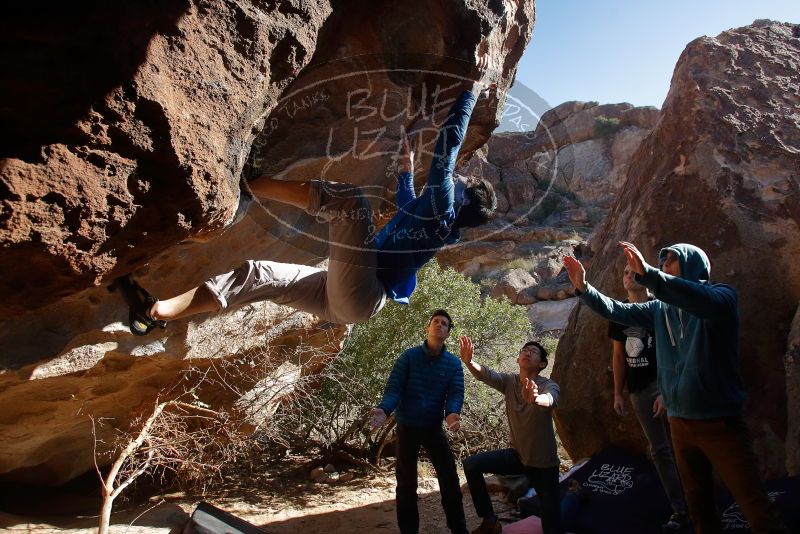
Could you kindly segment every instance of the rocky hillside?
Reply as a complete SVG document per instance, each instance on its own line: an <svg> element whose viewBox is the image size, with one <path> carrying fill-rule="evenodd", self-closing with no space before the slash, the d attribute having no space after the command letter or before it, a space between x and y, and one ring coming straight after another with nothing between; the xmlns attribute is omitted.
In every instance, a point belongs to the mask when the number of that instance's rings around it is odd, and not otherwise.
<svg viewBox="0 0 800 534"><path fill-rule="evenodd" d="M507 133L496 134L458 171L465 175L486 177L493 183L498 194L498 215L492 224L467 231L462 244L454 246L441 253L440 258L470 275L491 273L495 268L509 261L541 252L542 245L588 235L604 218L623 181L630 157L654 124L658 110L652 107L636 108L627 103L600 105L594 102L566 102L546 112L533 132ZM482 246L493 253L475 254ZM487 247L491 244L497 245L493 250Z"/></svg>
<svg viewBox="0 0 800 534"><path fill-rule="evenodd" d="M437 258L481 283L494 298L505 296L513 303L527 306L532 325L540 332L560 333L566 326L567 319L576 302L574 290L565 276L559 276L564 255L580 253L586 240L605 218L625 179L630 158L656 122L658 110L651 107L635 107L627 103L599 105L595 102L566 102L546 112L533 132L495 134L459 171L463 175L485 177L493 183L498 194L498 216L491 224L463 232L462 242L440 252Z"/></svg>
<svg viewBox="0 0 800 534"><path fill-rule="evenodd" d="M241 177L266 172L285 179L319 177L375 186L374 208L389 206L392 159L404 131L423 128L427 117L453 95L453 81L470 73L477 51L488 53L501 98L511 84L534 23L533 1L437 2L274 1L184 0L58 9L45 19L32 7L18 6L0 21L4 43L13 50L10 82L2 84L0 179L0 260L3 276L0 285L0 394L4 406L0 424L0 477L45 485L61 482L93 467L90 416L111 418L124 429L132 412L148 409L162 388L175 380L191 360L201 366L215 358L234 359L261 351L277 366L287 359L311 373L306 357L297 357L293 347L310 347L324 360L344 337L344 328L321 324L314 318L268 305L247 307L218 320L179 321L144 338L132 338L123 325L127 313L119 295L107 292L106 285L117 276L132 272L159 297L174 296L250 257L315 264L325 257L324 226L308 217L269 206L253 205L242 223L229 226L238 207ZM504 103L496 99L483 100L476 109L462 155L467 157L488 139Z"/></svg>
<svg viewBox="0 0 800 534"><path fill-rule="evenodd" d="M800 386L798 375L796 311L800 300L800 173L800 26L758 20L754 25L691 41L677 62L668 96L654 126L631 156L626 177L609 215L590 243L594 253L587 278L602 291L620 297L623 260L616 243L624 239L638 244L649 261L654 262L659 248L677 242L690 242L703 248L712 260L712 280L732 284L738 291L741 320L741 362L748 395L745 411L762 465L768 475L799 474ZM553 377L560 383L563 395L556 419L562 440L573 457L587 456L610 442L642 446L634 418L619 419L612 411L610 351L605 322L580 305L573 313L559 345Z"/></svg>

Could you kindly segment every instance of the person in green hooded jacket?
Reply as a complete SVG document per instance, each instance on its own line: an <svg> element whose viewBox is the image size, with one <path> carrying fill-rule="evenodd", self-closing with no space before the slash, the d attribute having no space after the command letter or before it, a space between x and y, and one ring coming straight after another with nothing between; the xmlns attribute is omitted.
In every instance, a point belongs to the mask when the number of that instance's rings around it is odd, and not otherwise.
<svg viewBox="0 0 800 534"><path fill-rule="evenodd" d="M660 270L647 264L639 250L632 243L620 242L629 266L638 282L654 294L656 299L642 303L623 303L605 296L585 281L585 268L575 257L565 257L564 265L581 301L604 318L626 325L648 328L655 332L657 359L657 382L667 409L676 460L692 522L698 534L722 533L722 525L714 503L712 467L729 489L747 518L754 533L788 532L765 490L747 426L742 414L745 395L739 368L739 316L736 290L729 285L710 282L710 261L703 250L690 244L677 244L661 249L659 256Z"/></svg>

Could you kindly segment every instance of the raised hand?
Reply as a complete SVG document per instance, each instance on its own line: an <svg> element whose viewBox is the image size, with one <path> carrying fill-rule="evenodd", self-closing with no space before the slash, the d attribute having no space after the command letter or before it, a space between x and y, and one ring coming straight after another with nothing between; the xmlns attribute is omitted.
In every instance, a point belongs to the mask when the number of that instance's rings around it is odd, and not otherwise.
<svg viewBox="0 0 800 534"><path fill-rule="evenodd" d="M586 286L585 269L580 261L572 256L565 256L563 262L563 263L571 282L575 288L581 292L586 292Z"/></svg>
<svg viewBox="0 0 800 534"><path fill-rule="evenodd" d="M414 151L409 142L408 136L404 135L399 152L396 159L397 163L397 172L400 173L408 172L413 174L414 170Z"/></svg>
<svg viewBox="0 0 800 534"><path fill-rule="evenodd" d="M641 253L636 246L629 242L621 241L620 240L619 245L623 250L629 266L633 272L640 275L644 275L646 268L650 266L645 261Z"/></svg>
<svg viewBox="0 0 800 534"><path fill-rule="evenodd" d="M465 364L469 364L472 360L473 354L474 349L472 340L466 335L462 335L459 342L460 344L460 357L461 361Z"/></svg>
<svg viewBox="0 0 800 534"><path fill-rule="evenodd" d="M534 403L539 394L538 387L534 381L526 377L522 385L522 390L523 398L529 403Z"/></svg>
<svg viewBox="0 0 800 534"><path fill-rule="evenodd" d="M486 97L491 90L496 89L497 84L493 82L494 72L489 67L490 63L488 53L483 43L479 47L479 51L476 56L476 66L477 72L476 79L473 83L472 92L482 97Z"/></svg>

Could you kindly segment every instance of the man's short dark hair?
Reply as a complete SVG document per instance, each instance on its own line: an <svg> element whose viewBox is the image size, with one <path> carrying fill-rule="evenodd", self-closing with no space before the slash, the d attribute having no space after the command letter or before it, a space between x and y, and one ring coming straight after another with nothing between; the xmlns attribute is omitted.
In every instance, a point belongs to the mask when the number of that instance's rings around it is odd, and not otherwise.
<svg viewBox="0 0 800 534"><path fill-rule="evenodd" d="M461 205L456 216L455 226L460 227L476 227L487 223L497 206L497 201L493 186L487 180L482 178L478 179L473 178L463 192L469 203Z"/></svg>
<svg viewBox="0 0 800 534"><path fill-rule="evenodd" d="M442 309L436 309L432 314L429 320L428 326L434 317L438 316L442 316L448 318L448 331L451 331L453 327L453 322L451 317L446 310Z"/></svg>
<svg viewBox="0 0 800 534"><path fill-rule="evenodd" d="M529 346L534 346L538 348L540 355L540 359L546 368L548 361L548 354L546 350L539 342L535 341L529 341L523 345L523 349Z"/></svg>

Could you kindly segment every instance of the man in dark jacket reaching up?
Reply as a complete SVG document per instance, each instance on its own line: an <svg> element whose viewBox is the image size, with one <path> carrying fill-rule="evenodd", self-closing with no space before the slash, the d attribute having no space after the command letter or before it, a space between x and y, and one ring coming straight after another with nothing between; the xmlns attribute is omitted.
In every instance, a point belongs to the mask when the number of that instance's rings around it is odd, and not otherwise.
<svg viewBox="0 0 800 534"><path fill-rule="evenodd" d="M637 326L654 330L657 356L657 380L668 414L676 460L692 522L698 534L722 533L721 523L715 508L712 467L729 489L747 518L754 534L788 532L766 494L742 411L745 394L739 370L739 317L736 290L729 285L710 282L710 262L704 251L694 245L678 244L662 249L659 255L660 270L648 265L636 247L629 242L619 242L637 282L651 290L657 299L642 303L623 303L607 297L586 282L584 268L576 258L565 257L564 265L581 301L603 317L628 326Z"/></svg>
<svg viewBox="0 0 800 534"><path fill-rule="evenodd" d="M417 504L417 463L420 447L425 448L436 472L448 528L455 534L466 533L466 523L455 461L442 425L443 419L450 430L458 430L464 395L463 372L459 358L448 351L444 344L453 326L451 318L444 309L434 311L426 329L426 339L422 345L408 349L399 356L390 374L382 400L372 411L371 425L376 428L384 423L388 414L394 412L397 423L396 502L398 524L401 534L416 534L419 530L419 518Z"/></svg>

